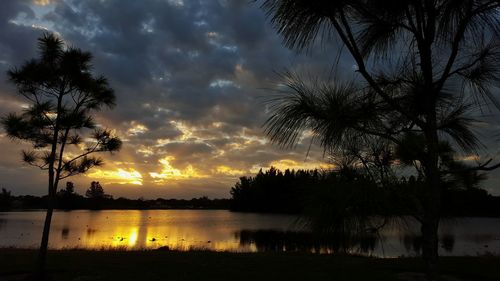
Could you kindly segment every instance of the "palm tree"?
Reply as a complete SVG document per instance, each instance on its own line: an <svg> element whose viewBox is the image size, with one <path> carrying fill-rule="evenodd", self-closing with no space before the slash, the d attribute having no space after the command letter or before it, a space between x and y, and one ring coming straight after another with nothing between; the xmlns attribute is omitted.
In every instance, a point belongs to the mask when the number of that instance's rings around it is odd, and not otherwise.
<svg viewBox="0 0 500 281"><path fill-rule="evenodd" d="M422 210L418 217L423 235L423 256L426 262L428 280L435 280L438 272L438 230L441 208L441 197L444 177L464 171L444 164L447 153L440 150L447 145L456 145L465 153L476 153L480 144L471 128L473 120L469 117L485 105L493 105L497 110L500 105L491 92L500 80L500 27L499 2L483 0L321 0L263 0L262 8L266 10L278 32L282 35L286 46L302 51L311 47L320 34L339 40L356 63L356 72L360 75L352 82L321 83L314 81L305 81L295 74L285 73L286 88L282 90L293 95L281 95L270 101L272 110L271 116L265 126L271 140L284 146L293 146L304 129L311 129L324 148L330 150L342 149L350 140L367 136L374 136L389 142L399 151L414 151L405 155L405 163L413 165L425 178L425 187L422 193ZM489 170L498 166L486 167L489 162L465 170Z"/></svg>
<svg viewBox="0 0 500 281"><path fill-rule="evenodd" d="M26 62L21 68L8 71L8 76L11 82L16 85L18 94L25 98L31 105L20 114L12 113L3 117L2 124L9 137L29 143L33 149L22 152L23 161L28 164L39 168L48 173L48 205L41 243L38 262L39 278L44 279L46 257L51 221L59 182L63 179L86 172L93 167L102 165L102 160L91 155L98 152L109 152L118 151L122 144L119 138L112 135L110 131L97 128L91 114L105 107L112 107L115 102L115 94L104 77L94 77L91 72L91 54L75 48L66 47L63 41L52 34L46 34L37 40L41 57ZM94 130L87 139L83 137L82 132Z"/></svg>

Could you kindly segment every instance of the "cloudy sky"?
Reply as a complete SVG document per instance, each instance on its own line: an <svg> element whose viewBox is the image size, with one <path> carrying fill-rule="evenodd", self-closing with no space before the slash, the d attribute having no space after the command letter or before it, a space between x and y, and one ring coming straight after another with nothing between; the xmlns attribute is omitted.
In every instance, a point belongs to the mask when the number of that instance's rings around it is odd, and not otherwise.
<svg viewBox="0 0 500 281"><path fill-rule="evenodd" d="M114 129L124 141L122 152L112 156L104 156L106 165L83 176L73 178L79 192L83 192L91 180L99 180L107 191L116 196L155 198L159 196L189 198L195 196L228 197L230 188L240 176L249 175L269 166L314 168L325 164L321 149L314 147L306 160L306 153L309 143L307 136L293 152L270 145L263 134L262 125L266 118L265 100L278 80L277 72L287 69L305 68L309 71L328 71L328 65L320 62L331 58L327 49L321 46L306 55L300 55L283 47L280 40L257 5L246 0L206 1L202 0L114 1L34 1L2 0L0 15L0 113L19 111L25 101L15 96L15 89L6 82L5 71L36 55L36 39L46 30L55 32L69 44L91 52L94 56L94 73L106 75L117 94L117 106L111 111L100 113L98 120L101 125ZM15 143L1 135L0 184L18 194L42 194L46 192L44 174L34 168L22 165L20 161L21 144Z"/></svg>
<svg viewBox="0 0 500 281"><path fill-rule="evenodd" d="M45 31L55 32L68 44L91 52L94 56L94 71L108 78L117 95L117 106L111 111L100 113L97 119L102 126L113 129L125 141L122 151L112 156L104 155L106 165L86 175L72 178L81 194L93 179L100 181L107 192L115 196L155 198L160 197L188 198L201 196L228 197L230 188L240 176L250 175L262 168L273 166L280 168L313 168L327 165L321 149L314 145L306 159L310 140L306 134L294 150L283 150L269 143L263 133L262 125L266 119L265 98L270 96L279 78L276 73L288 69L323 75L328 74L335 57L334 42L322 42L305 54L299 54L285 48L257 4L247 0L158 0L139 1L99 0L74 1L67 0L2 0L0 10L0 114L21 110L24 101L15 95L15 88L6 82L5 71L37 56L36 39ZM23 144L12 142L0 131L0 186L12 190L14 194L46 194L46 177L41 171L21 164L20 155ZM354 75L353 61L343 57L338 72ZM494 175L486 187L495 194L497 179ZM486 154L495 155L495 149Z"/></svg>

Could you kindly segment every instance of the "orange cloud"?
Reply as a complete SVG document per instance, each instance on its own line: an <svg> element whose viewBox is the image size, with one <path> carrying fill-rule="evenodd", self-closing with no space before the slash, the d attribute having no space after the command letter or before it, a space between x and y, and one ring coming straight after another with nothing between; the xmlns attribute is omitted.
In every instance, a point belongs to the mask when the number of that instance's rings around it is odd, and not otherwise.
<svg viewBox="0 0 500 281"><path fill-rule="evenodd" d="M170 162L176 158L172 156L167 156L159 160L159 162L163 168L159 173L155 172L150 172L149 175L153 178L155 183L163 183L169 180L176 180L196 178L202 178L207 176L202 174L197 170L190 164L184 169L179 169L174 167Z"/></svg>
<svg viewBox="0 0 500 281"><path fill-rule="evenodd" d="M305 169L303 170L326 169L331 169L335 167L333 164L329 164L320 162L300 162L290 159L283 159L277 160L271 162L268 167L262 166L256 166L252 167L251 172L256 174L261 168L264 169L270 168L271 166L283 171L287 169L294 170Z"/></svg>
<svg viewBox="0 0 500 281"><path fill-rule="evenodd" d="M55 1L51 0L33 0L33 3L37 5L44 6L51 4L51 3Z"/></svg>
<svg viewBox="0 0 500 281"><path fill-rule="evenodd" d="M120 168L116 170L110 170L94 169L92 172L85 175L93 179L106 181L108 183L123 184L142 185L143 181L142 174L134 169L131 168L126 170Z"/></svg>
<svg viewBox="0 0 500 281"><path fill-rule="evenodd" d="M144 125L134 121L131 123L131 127L127 130L127 135L132 136L142 134L148 131L149 129Z"/></svg>
<svg viewBox="0 0 500 281"><path fill-rule="evenodd" d="M236 169L234 169L228 166L224 165L218 165L213 172L216 174L219 174L233 176L241 176L247 173L245 172L247 171Z"/></svg>

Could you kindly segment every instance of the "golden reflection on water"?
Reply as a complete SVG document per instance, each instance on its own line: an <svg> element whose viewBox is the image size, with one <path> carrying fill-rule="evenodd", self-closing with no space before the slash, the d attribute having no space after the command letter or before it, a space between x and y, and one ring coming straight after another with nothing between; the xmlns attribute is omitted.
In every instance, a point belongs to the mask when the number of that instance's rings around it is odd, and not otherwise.
<svg viewBox="0 0 500 281"><path fill-rule="evenodd" d="M127 250L144 249L158 249L162 247L179 250L205 249L216 251L235 251L254 252L258 250L254 245L241 245L235 234L243 228L253 228L257 222L265 228L274 228L285 229L290 225L291 219L285 220L281 217L268 221L253 215L244 215L243 220L235 220L234 214L226 211L168 210L115 210L111 211L83 211L55 212L52 228L52 234L50 238L49 247L55 249L74 248L97 249L123 249ZM41 226L43 221L43 212L36 217L28 218ZM31 246L38 244L38 238L34 238ZM32 230L35 235L40 230ZM57 231L61 234L56 236Z"/></svg>
<svg viewBox="0 0 500 281"><path fill-rule="evenodd" d="M138 237L138 229L136 228L132 228L129 235L128 244L129 247L134 247L136 245Z"/></svg>
<svg viewBox="0 0 500 281"><path fill-rule="evenodd" d="M297 248L308 250L311 245L301 235L283 236L282 231L294 231L293 227L294 217L289 216L234 213L227 211L191 210L119 210L91 211L81 210L68 212L58 211L54 213L49 244L50 249L114 249L127 250L168 248L178 250L205 249L215 251L253 252L262 251L293 251ZM459 247L457 253L462 255L467 254L473 255L487 251L500 254L500 240L496 238L500 232L500 219L475 218L447 225L443 222L442 229L447 235L453 238L455 248ZM0 212L0 247L35 248L39 246L45 214L44 210L30 212ZM390 228L382 232L386 245L376 244L370 252L377 256L385 257L414 254L411 234L419 233L418 224L408 224L408 230L403 231ZM311 248L310 251L320 253L332 253L326 244L318 248ZM471 235L479 238L469 239ZM443 254L454 254L450 251ZM272 231L266 234L267 229Z"/></svg>

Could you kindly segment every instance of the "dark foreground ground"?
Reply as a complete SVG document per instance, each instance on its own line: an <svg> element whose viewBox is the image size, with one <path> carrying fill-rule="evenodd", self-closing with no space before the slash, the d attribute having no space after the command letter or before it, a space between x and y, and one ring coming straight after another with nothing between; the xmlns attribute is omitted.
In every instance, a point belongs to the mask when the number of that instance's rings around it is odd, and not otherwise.
<svg viewBox="0 0 500 281"><path fill-rule="evenodd" d="M218 281L229 280L239 281L250 280L254 281L329 280L371 281L378 280L420 280L415 273L422 270L422 261L417 258L382 259L348 256L274 253L241 254L237 253L221 253L201 251L186 252L164 251L98 251L64 250L64 251L50 251L48 259L52 280L135 280L175 280ZM441 259L442 273L448 277L444 280L500 280L500 257L450 257ZM0 249L0 280L24 280L28 272L32 269L36 256L36 250Z"/></svg>

